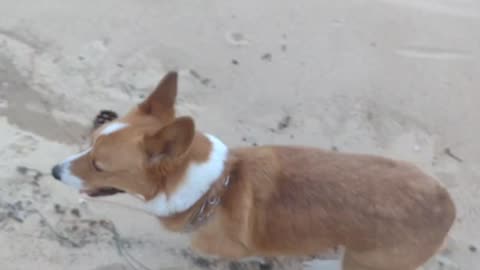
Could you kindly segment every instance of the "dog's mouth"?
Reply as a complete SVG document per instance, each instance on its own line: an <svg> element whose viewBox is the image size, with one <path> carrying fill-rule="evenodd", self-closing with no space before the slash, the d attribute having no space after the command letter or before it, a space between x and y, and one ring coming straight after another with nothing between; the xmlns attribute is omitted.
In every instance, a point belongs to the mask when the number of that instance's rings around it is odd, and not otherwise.
<svg viewBox="0 0 480 270"><path fill-rule="evenodd" d="M103 188L98 188L94 189L82 190L81 193L83 193L89 196L90 197L98 197L111 196L120 193L125 193L125 191L115 188L109 187L105 187Z"/></svg>

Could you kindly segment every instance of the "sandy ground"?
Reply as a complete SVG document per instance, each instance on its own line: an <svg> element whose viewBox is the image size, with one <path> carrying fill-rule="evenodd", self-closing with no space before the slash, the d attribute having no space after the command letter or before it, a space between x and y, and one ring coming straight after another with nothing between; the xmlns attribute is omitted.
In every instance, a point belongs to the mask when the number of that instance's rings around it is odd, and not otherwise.
<svg viewBox="0 0 480 270"><path fill-rule="evenodd" d="M446 185L456 199L458 218L446 249L424 268L431 270L450 269L476 270L480 262L480 146L476 141L480 136L480 2L473 0L454 0L258 1L231 1L75 0L0 0L0 226L0 269L98 270L149 269L247 269L245 265L210 262L190 255L185 237L166 233L153 217L103 201L81 201L79 195L52 180L48 173L52 164L84 146L91 120L99 110L107 108L123 112L147 94L168 69L181 70L179 110L195 117L200 128L216 135L232 146L271 143L306 144L345 151L375 153L416 162ZM309 269L330 269L320 262L309 264ZM301 269L299 263L282 269ZM125 200L122 196L111 199L117 203Z"/></svg>

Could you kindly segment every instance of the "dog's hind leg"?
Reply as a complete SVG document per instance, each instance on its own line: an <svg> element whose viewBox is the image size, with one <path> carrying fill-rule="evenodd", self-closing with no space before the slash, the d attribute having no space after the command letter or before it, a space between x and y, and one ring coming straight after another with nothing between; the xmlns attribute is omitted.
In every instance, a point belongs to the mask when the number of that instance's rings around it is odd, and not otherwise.
<svg viewBox="0 0 480 270"><path fill-rule="evenodd" d="M415 254L415 252L393 252L383 249L379 249L366 252L359 253L347 250L344 255L342 262L342 270L417 270L421 265L427 256L424 254Z"/></svg>

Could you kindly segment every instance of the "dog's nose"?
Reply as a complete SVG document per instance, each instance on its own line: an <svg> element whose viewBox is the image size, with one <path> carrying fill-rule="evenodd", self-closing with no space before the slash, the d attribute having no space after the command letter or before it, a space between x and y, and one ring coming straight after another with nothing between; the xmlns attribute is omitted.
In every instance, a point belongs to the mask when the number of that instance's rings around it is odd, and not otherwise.
<svg viewBox="0 0 480 270"><path fill-rule="evenodd" d="M52 168L51 173L54 178L58 180L61 180L61 173L62 167L59 165L57 165Z"/></svg>

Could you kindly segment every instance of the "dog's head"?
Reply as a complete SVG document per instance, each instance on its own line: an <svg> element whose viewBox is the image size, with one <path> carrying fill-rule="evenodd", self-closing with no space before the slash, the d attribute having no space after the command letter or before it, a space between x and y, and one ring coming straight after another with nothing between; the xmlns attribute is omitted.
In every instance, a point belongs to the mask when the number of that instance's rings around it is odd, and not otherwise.
<svg viewBox="0 0 480 270"><path fill-rule="evenodd" d="M167 189L169 184L176 183L170 179L180 177L185 165L183 161L192 143L195 133L193 120L188 117L175 118L175 101L177 93L177 75L174 71L167 74L149 97L126 115L114 121L105 124L93 132L91 146L86 150L69 158L55 166L52 170L53 176L58 180L91 196L111 195L120 192L125 192L142 196L147 200Z"/></svg>

